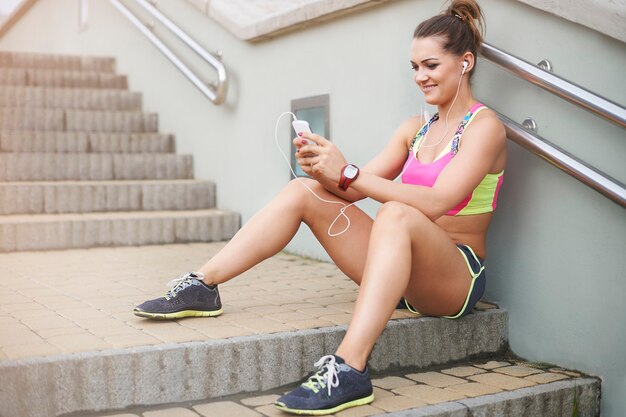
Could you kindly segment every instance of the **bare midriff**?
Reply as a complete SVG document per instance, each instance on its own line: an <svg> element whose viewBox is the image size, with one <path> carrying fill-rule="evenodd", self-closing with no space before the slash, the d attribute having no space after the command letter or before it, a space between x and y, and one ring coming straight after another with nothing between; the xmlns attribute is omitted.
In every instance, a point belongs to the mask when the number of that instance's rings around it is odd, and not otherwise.
<svg viewBox="0 0 626 417"><path fill-rule="evenodd" d="M435 221L441 228L445 230L452 240L456 243L470 246L477 256L483 259L486 259L486 235L492 216L492 212L482 214L465 216L450 216L444 215Z"/></svg>

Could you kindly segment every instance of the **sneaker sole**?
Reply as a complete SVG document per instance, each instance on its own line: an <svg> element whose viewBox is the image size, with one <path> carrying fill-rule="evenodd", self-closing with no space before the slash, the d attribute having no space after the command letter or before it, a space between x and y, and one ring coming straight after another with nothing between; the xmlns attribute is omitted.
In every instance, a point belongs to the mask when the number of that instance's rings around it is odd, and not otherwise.
<svg viewBox="0 0 626 417"><path fill-rule="evenodd" d="M220 310L210 311L184 310L182 311L171 313L151 313L143 311L134 310L133 313L137 316L145 318L163 320L178 319L188 317L215 317L220 315L223 313L223 309L218 309Z"/></svg>
<svg viewBox="0 0 626 417"><path fill-rule="evenodd" d="M374 401L374 396L372 393L370 396L348 402L344 403L333 408L327 409L313 410L295 409L287 408L284 404L280 403L276 403L275 407L282 411L293 414L302 415L324 415L333 414L348 408L369 404Z"/></svg>

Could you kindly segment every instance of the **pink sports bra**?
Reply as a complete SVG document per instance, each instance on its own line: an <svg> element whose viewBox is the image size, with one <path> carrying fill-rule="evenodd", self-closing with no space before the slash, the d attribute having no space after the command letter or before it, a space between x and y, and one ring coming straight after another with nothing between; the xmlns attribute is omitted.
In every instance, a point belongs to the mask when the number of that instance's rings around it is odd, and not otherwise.
<svg viewBox="0 0 626 417"><path fill-rule="evenodd" d="M459 125L451 141L449 151L447 147L432 163L424 164L419 161L417 154L427 131L432 123L439 119L439 113L435 114L417 133L411 145L408 158L405 163L402 178L402 183L432 187L440 174L458 151L461 137L465 128L474 118L477 113L487 107L477 102L471 108ZM494 174L488 173L474 190L455 207L445 214L449 216L481 214L494 211L496 207L498 194L503 180L504 171Z"/></svg>

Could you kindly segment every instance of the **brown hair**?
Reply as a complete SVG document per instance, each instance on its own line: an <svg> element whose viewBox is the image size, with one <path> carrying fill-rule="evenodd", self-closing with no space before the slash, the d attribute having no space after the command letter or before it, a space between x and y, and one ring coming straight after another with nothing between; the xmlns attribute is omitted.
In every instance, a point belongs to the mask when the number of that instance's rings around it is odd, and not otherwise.
<svg viewBox="0 0 626 417"><path fill-rule="evenodd" d="M415 30L413 38L442 37L443 50L459 56L468 51L472 53L476 59L482 45L484 31L485 27L484 18L481 8L475 0L452 0L450 5L447 10L419 24Z"/></svg>

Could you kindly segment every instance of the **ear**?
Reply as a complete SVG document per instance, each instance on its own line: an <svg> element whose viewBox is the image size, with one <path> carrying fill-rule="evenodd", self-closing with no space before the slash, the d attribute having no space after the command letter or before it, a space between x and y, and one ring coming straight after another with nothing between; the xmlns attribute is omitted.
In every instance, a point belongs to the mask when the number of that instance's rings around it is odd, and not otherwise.
<svg viewBox="0 0 626 417"><path fill-rule="evenodd" d="M467 67L464 72L466 74L470 73L471 71L474 67L475 63L475 59L474 54L470 52L466 52L466 53L462 55L462 63L467 61Z"/></svg>

